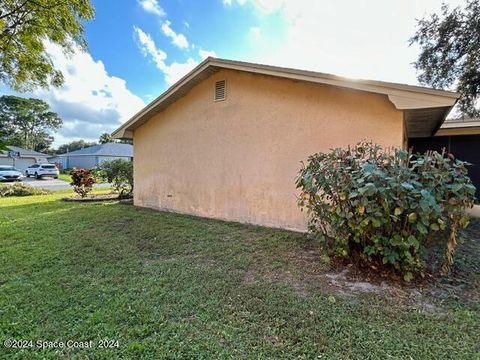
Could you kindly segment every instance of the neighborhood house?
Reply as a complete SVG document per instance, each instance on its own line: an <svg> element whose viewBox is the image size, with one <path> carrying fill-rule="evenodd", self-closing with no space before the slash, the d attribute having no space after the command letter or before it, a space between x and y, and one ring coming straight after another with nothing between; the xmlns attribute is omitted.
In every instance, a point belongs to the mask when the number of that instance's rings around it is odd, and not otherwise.
<svg viewBox="0 0 480 360"><path fill-rule="evenodd" d="M114 132L113 137L133 139L135 146L134 166L135 186L134 203L139 206L222 219L297 230L306 230L306 218L297 206L295 179L302 162L311 154L356 143L361 140L371 140L385 146L407 147L409 139L432 136L442 124L458 97L456 93L427 88L375 81L353 80L321 73L209 58L192 71Z"/></svg>
<svg viewBox="0 0 480 360"><path fill-rule="evenodd" d="M102 164L103 162L118 159L122 159L131 161L133 157L133 146L129 144L117 143L105 143L62 154L49 158L49 161L53 163L60 163L63 169L68 169L76 167L79 168L93 168Z"/></svg>
<svg viewBox="0 0 480 360"><path fill-rule="evenodd" d="M8 150L0 151L0 165L9 165L13 166L23 173L30 166L36 163L48 163L47 158L49 155L32 150L25 149L15 146L8 146Z"/></svg>

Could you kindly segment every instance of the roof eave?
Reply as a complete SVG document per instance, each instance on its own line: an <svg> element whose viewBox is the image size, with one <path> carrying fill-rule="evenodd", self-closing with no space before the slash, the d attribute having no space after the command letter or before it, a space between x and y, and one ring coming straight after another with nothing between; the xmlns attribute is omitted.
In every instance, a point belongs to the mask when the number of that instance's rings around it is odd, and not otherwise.
<svg viewBox="0 0 480 360"><path fill-rule="evenodd" d="M307 82L340 87L367 92L387 95L392 104L399 110L413 110L435 108L445 108L446 115L456 102L460 95L458 93L415 86L367 80L353 80L329 74L264 65L212 58L208 58L190 72L112 133L113 138L121 138L132 139L134 129L143 123L147 117L155 112L163 102L169 103L169 99L174 98L177 91L187 93L190 81L196 84L195 79L209 68L234 70L260 74L261 75L272 76ZM445 117L441 116L436 123L438 127L442 124Z"/></svg>
<svg viewBox="0 0 480 360"><path fill-rule="evenodd" d="M159 96L138 112L126 122L119 127L111 133L112 137L118 139L133 139L133 131L128 128L137 121L143 116L147 114L151 111L161 102L165 99L169 97L173 94L183 85L187 83L196 75L204 70L209 67L211 62L213 58L209 57L206 59L190 72L183 77Z"/></svg>

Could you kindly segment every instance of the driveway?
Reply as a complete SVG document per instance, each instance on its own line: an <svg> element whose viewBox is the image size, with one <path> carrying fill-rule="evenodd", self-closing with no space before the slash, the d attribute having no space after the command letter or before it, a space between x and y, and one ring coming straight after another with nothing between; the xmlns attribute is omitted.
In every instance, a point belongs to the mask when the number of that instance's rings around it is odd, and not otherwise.
<svg viewBox="0 0 480 360"><path fill-rule="evenodd" d="M49 190L57 190L72 189L72 186L67 182L57 179L50 178L45 178L40 179L30 178L23 178L23 182L34 187L43 188ZM108 183L103 183L101 184L95 184L94 187L97 188L107 188L112 185Z"/></svg>

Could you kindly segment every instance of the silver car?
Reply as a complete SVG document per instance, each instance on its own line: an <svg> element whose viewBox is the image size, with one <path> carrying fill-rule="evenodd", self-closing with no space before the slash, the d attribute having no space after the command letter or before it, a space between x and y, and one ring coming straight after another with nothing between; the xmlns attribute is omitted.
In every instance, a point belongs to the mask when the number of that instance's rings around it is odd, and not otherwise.
<svg viewBox="0 0 480 360"><path fill-rule="evenodd" d="M12 166L8 165L0 165L0 181L21 181L23 177L22 173L18 170Z"/></svg>

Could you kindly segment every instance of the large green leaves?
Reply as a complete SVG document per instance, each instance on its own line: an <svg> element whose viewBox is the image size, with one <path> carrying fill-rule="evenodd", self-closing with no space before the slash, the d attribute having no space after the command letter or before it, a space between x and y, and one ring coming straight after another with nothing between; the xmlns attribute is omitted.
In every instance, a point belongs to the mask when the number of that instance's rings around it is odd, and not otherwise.
<svg viewBox="0 0 480 360"><path fill-rule="evenodd" d="M456 160L444 154L430 152L422 155L418 154L414 157L404 150L400 149L385 152L377 145L369 143L361 143L354 147L347 149L335 149L330 152L313 155L302 169L297 180L297 186L303 191L298 204L307 209L310 216L310 229L321 234L334 253L340 256L351 256L360 250L369 261L386 264L402 272L409 281L414 274L425 266L423 255L427 240L443 241L438 232L445 229L452 219L464 219L464 209L472 204L475 189L467 175L466 163ZM460 226L466 226L467 222L460 222Z"/></svg>

